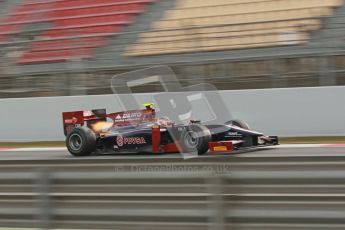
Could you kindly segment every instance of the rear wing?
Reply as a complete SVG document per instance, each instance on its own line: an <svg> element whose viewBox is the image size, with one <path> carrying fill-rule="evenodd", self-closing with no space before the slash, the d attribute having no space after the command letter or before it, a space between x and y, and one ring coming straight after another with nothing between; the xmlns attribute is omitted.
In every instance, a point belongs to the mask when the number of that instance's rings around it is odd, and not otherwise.
<svg viewBox="0 0 345 230"><path fill-rule="evenodd" d="M101 122L106 122L107 120L111 120L113 126L123 126L137 124L154 120L155 118L155 109L132 110L126 111L107 114L105 109L97 109L95 110L76 111L68 112L62 112L63 120L63 125L64 135L67 136L73 129L77 127L87 125L91 130L94 123Z"/></svg>
<svg viewBox="0 0 345 230"><path fill-rule="evenodd" d="M64 135L67 136L73 129L77 127L84 126L86 122L88 127L90 127L96 122L102 121L106 121L107 118L106 109L96 109L94 110L77 111L69 112L64 112L62 113L63 119L63 125Z"/></svg>

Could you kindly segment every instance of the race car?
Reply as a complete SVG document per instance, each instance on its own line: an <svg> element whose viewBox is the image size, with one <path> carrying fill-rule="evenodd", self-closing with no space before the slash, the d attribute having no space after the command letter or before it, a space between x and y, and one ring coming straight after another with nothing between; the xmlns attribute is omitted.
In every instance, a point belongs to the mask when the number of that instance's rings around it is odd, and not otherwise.
<svg viewBox="0 0 345 230"><path fill-rule="evenodd" d="M192 120L187 124L176 124L167 117L157 117L152 103L147 103L144 109L125 111L107 114L105 109L100 109L83 111L63 112L63 123L64 133L66 137L66 146L69 152L75 156L87 156L95 152L110 153L193 153L200 155L209 152L231 152L244 148L274 145L278 145L278 136L267 136L259 132L251 130L247 123L241 120L231 120L223 124L213 124L215 125L204 124L200 121Z"/></svg>

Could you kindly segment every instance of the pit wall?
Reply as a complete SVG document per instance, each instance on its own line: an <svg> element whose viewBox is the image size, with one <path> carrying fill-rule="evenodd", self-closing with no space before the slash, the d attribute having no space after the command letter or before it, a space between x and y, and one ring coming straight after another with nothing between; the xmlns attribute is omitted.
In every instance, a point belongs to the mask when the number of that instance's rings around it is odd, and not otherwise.
<svg viewBox="0 0 345 230"><path fill-rule="evenodd" d="M345 94L345 87L334 87L295 88L273 89L219 91L225 107L230 111L233 118L239 118L245 120L250 124L251 128L269 134L287 137L310 136L345 136L345 108L344 104ZM97 96L82 96L14 99L0 99L1 116L0 123L0 142L41 141L55 141L64 140L62 125L62 111L69 111L102 108L106 108L108 112L124 110L121 104L114 95L99 95ZM136 97L140 103L150 102L154 101L151 94L138 94ZM195 106L193 109L194 119L197 114L202 114L205 109L201 106Z"/></svg>

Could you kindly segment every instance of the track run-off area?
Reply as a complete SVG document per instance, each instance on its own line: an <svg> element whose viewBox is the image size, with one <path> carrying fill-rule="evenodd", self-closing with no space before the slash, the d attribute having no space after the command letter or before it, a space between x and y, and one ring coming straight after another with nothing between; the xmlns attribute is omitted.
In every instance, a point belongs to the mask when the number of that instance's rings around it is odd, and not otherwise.
<svg viewBox="0 0 345 230"><path fill-rule="evenodd" d="M85 162L92 163L96 162L113 163L156 163L183 162L187 163L198 162L220 162L225 163L234 160L236 161L242 159L259 159L278 158L280 157L285 159L309 157L310 158L320 158L325 157L325 161L331 157L337 157L344 158L345 162L345 144L286 144L283 145L267 147L263 147L226 153L209 153L200 156L184 159L182 155L178 153L174 154L121 154L117 153L103 154L95 154L85 157L75 157L68 153L67 149L63 147L49 148L0 148L0 162L4 163L11 161L23 162L28 161L28 162L33 161L37 163L44 162L54 163L55 162L62 163Z"/></svg>

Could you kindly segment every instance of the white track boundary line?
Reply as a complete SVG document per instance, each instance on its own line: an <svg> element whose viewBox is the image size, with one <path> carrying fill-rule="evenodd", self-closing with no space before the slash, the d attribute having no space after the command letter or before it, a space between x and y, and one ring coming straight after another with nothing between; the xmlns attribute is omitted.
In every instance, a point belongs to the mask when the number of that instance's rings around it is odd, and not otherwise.
<svg viewBox="0 0 345 230"><path fill-rule="evenodd" d="M1 150L0 148L0 151L13 152L23 152L40 151L67 151L67 148L65 147L48 147L44 148L10 148Z"/></svg>
<svg viewBox="0 0 345 230"><path fill-rule="evenodd" d="M329 145L327 144L281 144L283 145L273 146L276 148L313 148L326 147Z"/></svg>

